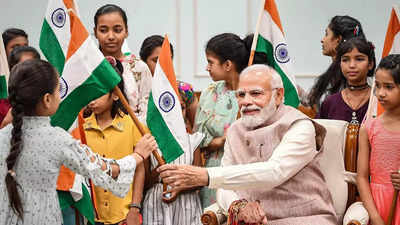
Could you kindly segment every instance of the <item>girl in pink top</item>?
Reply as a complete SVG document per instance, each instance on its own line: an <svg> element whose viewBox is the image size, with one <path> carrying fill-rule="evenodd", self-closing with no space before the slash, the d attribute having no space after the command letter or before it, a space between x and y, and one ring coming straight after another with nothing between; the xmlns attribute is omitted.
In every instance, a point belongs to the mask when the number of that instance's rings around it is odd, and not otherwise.
<svg viewBox="0 0 400 225"><path fill-rule="evenodd" d="M357 176L357 183L361 198L370 218L370 224L375 225L384 225L387 220L392 202L393 196L395 190L400 190L400 89L400 54L386 56L380 63L376 72L376 87L374 92L385 111L379 117L369 120L361 127L359 135L359 146ZM400 224L400 207L398 203L392 224Z"/></svg>

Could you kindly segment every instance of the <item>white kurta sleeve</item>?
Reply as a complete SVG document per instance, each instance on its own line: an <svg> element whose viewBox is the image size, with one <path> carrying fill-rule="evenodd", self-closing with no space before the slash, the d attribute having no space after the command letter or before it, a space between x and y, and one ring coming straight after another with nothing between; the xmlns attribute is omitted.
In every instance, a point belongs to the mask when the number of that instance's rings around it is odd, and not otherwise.
<svg viewBox="0 0 400 225"><path fill-rule="evenodd" d="M318 152L316 149L315 135L315 128L310 120L299 120L292 125L284 136L281 142L276 148L268 161L241 165L207 168L209 176L209 188L222 188L232 190L240 190L256 188L263 188L264 191L270 190L286 181L297 173L315 158Z"/></svg>
<svg viewBox="0 0 400 225"><path fill-rule="evenodd" d="M216 197L218 205L227 212L232 202L239 199L239 197L235 192L231 190L227 190L220 188L219 188L216 193ZM232 150L228 141L226 141L224 147L224 155L222 159L221 166L222 167L232 165L231 154Z"/></svg>
<svg viewBox="0 0 400 225"><path fill-rule="evenodd" d="M70 169L74 172L92 180L94 184L103 188L109 190L114 194L119 197L124 197L130 189L130 186L133 181L133 177L136 167L136 161L132 155L130 155L116 161L120 168L119 176L115 179L108 175L102 170L100 164L96 161L91 163L90 156L96 156L99 160L103 159L97 155L90 150L90 148L85 145L81 145L78 141L74 140L70 137L72 139L60 152L60 157L62 160L64 165Z"/></svg>

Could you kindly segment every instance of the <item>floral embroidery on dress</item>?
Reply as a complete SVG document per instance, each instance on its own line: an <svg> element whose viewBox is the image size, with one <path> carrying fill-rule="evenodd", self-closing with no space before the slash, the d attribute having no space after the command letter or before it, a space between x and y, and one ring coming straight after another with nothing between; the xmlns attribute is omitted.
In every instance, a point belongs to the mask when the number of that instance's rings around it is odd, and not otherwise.
<svg viewBox="0 0 400 225"><path fill-rule="evenodd" d="M201 144L201 147L207 147L214 138L223 136L228 128L236 119L239 108L235 94L235 92L226 88L225 81L219 81L212 84L201 94L195 120L194 130L205 134L205 138ZM206 167L220 166L221 161L223 154L223 148L213 152L206 153ZM215 191L207 188L203 188L200 193L203 208L207 207L215 202L216 197L215 195Z"/></svg>

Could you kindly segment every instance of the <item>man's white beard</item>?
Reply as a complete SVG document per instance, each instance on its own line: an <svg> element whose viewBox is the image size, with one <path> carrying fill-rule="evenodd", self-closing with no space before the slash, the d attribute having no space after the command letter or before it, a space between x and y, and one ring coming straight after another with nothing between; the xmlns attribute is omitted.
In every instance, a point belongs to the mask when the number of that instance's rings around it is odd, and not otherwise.
<svg viewBox="0 0 400 225"><path fill-rule="evenodd" d="M270 101L268 105L262 108L258 106L255 105L247 107L242 107L241 110L241 116L244 126L249 129L253 129L263 124L269 119L273 116L276 111L277 107L275 103L275 99L273 94ZM257 109L261 111L256 115L244 115L244 110L257 110Z"/></svg>

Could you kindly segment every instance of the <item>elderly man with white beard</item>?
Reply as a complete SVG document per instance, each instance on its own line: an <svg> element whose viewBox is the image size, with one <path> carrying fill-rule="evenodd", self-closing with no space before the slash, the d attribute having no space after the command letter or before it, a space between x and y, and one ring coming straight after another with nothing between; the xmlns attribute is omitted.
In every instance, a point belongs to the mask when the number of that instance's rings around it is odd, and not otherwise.
<svg viewBox="0 0 400 225"><path fill-rule="evenodd" d="M319 166L319 160L322 150L322 143L326 132L324 128L313 121L296 109L283 104L284 91L282 81L276 71L266 65L254 65L245 69L240 76L237 96L242 117L228 129L225 145L225 151L222 161L221 167L207 168L201 168L188 166L166 165L159 168L160 175L164 182L171 186L172 190L200 186L207 186L211 188L219 188L217 192L217 201L220 206L230 213L231 224L248 223L260 223L272 225L330 225L337 224L331 197Z"/></svg>

